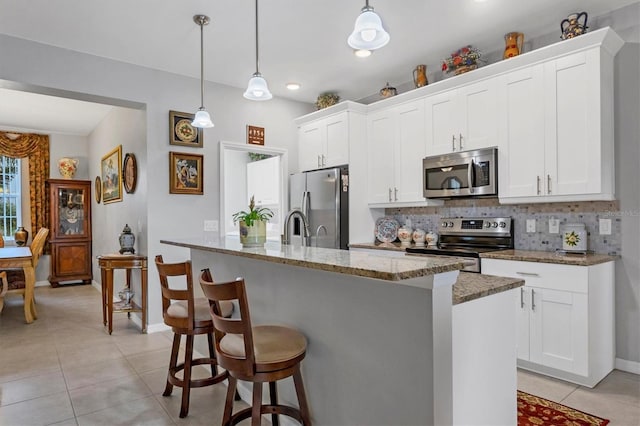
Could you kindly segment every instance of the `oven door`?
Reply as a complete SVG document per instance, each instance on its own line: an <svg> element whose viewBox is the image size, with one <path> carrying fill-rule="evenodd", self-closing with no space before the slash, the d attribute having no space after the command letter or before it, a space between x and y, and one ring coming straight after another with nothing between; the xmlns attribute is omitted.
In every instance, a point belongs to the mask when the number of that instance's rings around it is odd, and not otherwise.
<svg viewBox="0 0 640 426"><path fill-rule="evenodd" d="M445 198L475 196L497 196L497 152L496 148L477 150L454 153L440 156L428 157L423 160L423 194L425 198Z"/></svg>

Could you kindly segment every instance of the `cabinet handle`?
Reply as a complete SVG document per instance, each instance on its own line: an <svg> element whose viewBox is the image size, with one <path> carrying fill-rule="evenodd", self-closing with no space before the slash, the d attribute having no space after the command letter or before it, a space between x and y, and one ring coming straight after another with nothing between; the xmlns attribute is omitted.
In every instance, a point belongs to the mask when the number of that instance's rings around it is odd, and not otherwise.
<svg viewBox="0 0 640 426"><path fill-rule="evenodd" d="M397 192L398 192L397 188L394 187L394 201L398 201Z"/></svg>
<svg viewBox="0 0 640 426"><path fill-rule="evenodd" d="M388 199L390 203L392 200L392 190L390 187L388 190Z"/></svg>
<svg viewBox="0 0 640 426"><path fill-rule="evenodd" d="M459 150L463 150L463 137L461 133L459 135Z"/></svg>
<svg viewBox="0 0 640 426"><path fill-rule="evenodd" d="M551 194L551 178L549 173L547 176L547 193L550 194Z"/></svg>
<svg viewBox="0 0 640 426"><path fill-rule="evenodd" d="M535 293L534 289L531 289L531 310L534 311L535 311Z"/></svg>
<svg viewBox="0 0 640 426"><path fill-rule="evenodd" d="M516 274L524 276L539 277L539 275L538 273L522 272L516 272Z"/></svg>
<svg viewBox="0 0 640 426"><path fill-rule="evenodd" d="M520 301L521 309L524 309L524 287L521 287L520 290Z"/></svg>
<svg viewBox="0 0 640 426"><path fill-rule="evenodd" d="M456 151L455 141L456 141L455 135L452 135L452 151Z"/></svg>
<svg viewBox="0 0 640 426"><path fill-rule="evenodd" d="M319 154L317 157L317 164L319 168L321 165L321 158Z"/></svg>
<svg viewBox="0 0 640 426"><path fill-rule="evenodd" d="M541 185L541 180L540 176L537 176L537 195L540 195L541 194L540 183Z"/></svg>

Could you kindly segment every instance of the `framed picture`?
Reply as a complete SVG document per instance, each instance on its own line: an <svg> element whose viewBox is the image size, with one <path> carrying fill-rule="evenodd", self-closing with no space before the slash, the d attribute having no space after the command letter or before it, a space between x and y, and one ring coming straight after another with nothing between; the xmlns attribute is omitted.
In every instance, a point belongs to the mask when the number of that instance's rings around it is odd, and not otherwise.
<svg viewBox="0 0 640 426"><path fill-rule="evenodd" d="M122 201L122 178L121 180L122 149L121 144L114 149L102 158L101 165L102 200L104 204L115 202Z"/></svg>
<svg viewBox="0 0 640 426"><path fill-rule="evenodd" d="M169 157L170 194L186 194L203 195L203 155L186 153L170 152Z"/></svg>
<svg viewBox="0 0 640 426"><path fill-rule="evenodd" d="M94 189L95 193L95 199L98 204L101 202L102 196L102 185L100 176L97 176L95 180L95 185Z"/></svg>
<svg viewBox="0 0 640 426"><path fill-rule="evenodd" d="M137 181L137 164L136 160L135 155L131 153L127 153L124 158L123 165L122 177L124 189L126 193L133 193L135 189Z"/></svg>
<svg viewBox="0 0 640 426"><path fill-rule="evenodd" d="M264 145L265 128L261 127L247 125L247 143L249 144Z"/></svg>
<svg viewBox="0 0 640 426"><path fill-rule="evenodd" d="M195 114L173 111L169 111L169 124L170 144L173 145L187 146L201 148L203 147L203 134L202 129L198 129L192 126L191 123L193 121Z"/></svg>

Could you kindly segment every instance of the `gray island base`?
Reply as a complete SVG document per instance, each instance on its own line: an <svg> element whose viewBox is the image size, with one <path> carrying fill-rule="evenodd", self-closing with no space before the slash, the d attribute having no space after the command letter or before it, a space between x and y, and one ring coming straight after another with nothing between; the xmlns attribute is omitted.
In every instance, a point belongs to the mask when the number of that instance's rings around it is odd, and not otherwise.
<svg viewBox="0 0 640 426"><path fill-rule="evenodd" d="M266 243L265 248L244 248L236 241L209 243L193 240L163 240L162 243L189 248L196 278L202 268L210 268L215 281L227 281L240 276L245 278L253 324L272 323L295 327L304 333L308 341L307 357L301 364L314 425L430 425L473 424L516 425L516 357L515 348L516 288L453 306L452 289L464 264L455 259L405 258L387 258L359 252ZM285 381L278 388L280 400L295 405L296 399L292 383ZM251 400L250 389L239 384L240 395L247 401Z"/></svg>

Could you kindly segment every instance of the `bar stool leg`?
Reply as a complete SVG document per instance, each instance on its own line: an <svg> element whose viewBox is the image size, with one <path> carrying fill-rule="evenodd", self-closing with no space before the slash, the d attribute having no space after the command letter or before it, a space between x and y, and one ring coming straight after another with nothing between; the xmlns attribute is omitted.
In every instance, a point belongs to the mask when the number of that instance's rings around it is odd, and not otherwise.
<svg viewBox="0 0 640 426"><path fill-rule="evenodd" d="M228 426L230 421L233 410L234 398L234 394L238 395L237 394L237 379L229 375L227 380L229 381L228 386L225 403L222 425L224 426Z"/></svg>
<svg viewBox="0 0 640 426"><path fill-rule="evenodd" d="M295 372L293 376L294 384L295 388L301 415L303 426L311 426L311 423L309 409L306 398L306 395L302 378L301 374L300 365L298 364L296 368Z"/></svg>
<svg viewBox="0 0 640 426"><path fill-rule="evenodd" d="M276 381L271 381L273 382L269 382L270 402L271 405L276 406L278 403L278 399ZM279 426L279 418L278 414L273 413L272 416L272 426Z"/></svg>
<svg viewBox="0 0 640 426"><path fill-rule="evenodd" d="M263 384L259 382L254 382L253 385L252 415L251 419L251 426L261 426L261 416L262 396L262 392Z"/></svg>
<svg viewBox="0 0 640 426"><path fill-rule="evenodd" d="M170 383L169 378L176 367L181 337L177 332L174 336L171 355L168 376L166 386L162 396L170 396L174 386Z"/></svg>
<svg viewBox="0 0 640 426"><path fill-rule="evenodd" d="M207 333L208 346L209 352L209 356L210 358L215 360L216 359L215 350L214 352L213 338L212 333ZM215 364L211 364L211 373L213 377L217 376L218 374L218 367L216 362Z"/></svg>
<svg viewBox="0 0 640 426"><path fill-rule="evenodd" d="M184 418L188 415L189 407L189 402L191 382L191 374L193 351L193 343L194 337L191 333L186 336L186 350L184 366L183 377L182 400L181 408L179 416L180 418Z"/></svg>

